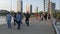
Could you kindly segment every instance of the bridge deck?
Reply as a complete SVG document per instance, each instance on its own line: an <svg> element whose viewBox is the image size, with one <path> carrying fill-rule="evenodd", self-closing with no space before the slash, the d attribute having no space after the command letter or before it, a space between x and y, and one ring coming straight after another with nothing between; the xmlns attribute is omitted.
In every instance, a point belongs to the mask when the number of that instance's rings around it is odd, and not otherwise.
<svg viewBox="0 0 60 34"><path fill-rule="evenodd" d="M13 24L11 29L9 29L7 28L7 24L1 25L0 26L0 33L3 34L55 34L54 30L50 21L41 21L34 19L36 18L31 18L30 21L30 26L28 28L24 22L23 20L23 25L21 25L21 29L19 30L17 30L17 26L13 26Z"/></svg>

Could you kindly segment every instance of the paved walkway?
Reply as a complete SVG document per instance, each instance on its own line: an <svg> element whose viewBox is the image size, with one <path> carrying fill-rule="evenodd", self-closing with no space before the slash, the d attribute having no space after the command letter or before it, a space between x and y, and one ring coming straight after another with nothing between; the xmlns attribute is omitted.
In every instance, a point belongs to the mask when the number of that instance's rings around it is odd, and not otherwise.
<svg viewBox="0 0 60 34"><path fill-rule="evenodd" d="M28 28L24 22L24 19L23 21L23 25L22 25L20 30L17 30L17 26L13 26L13 24L11 29L8 29L6 24L2 25L0 25L0 34L55 34L55 33L50 21L41 21L34 19L36 18L31 18L30 21L30 26Z"/></svg>

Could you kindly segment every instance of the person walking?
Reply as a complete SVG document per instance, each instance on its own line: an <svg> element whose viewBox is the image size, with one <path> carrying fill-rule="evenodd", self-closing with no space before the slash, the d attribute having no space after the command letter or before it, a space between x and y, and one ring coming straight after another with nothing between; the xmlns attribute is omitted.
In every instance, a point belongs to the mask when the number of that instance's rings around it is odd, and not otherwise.
<svg viewBox="0 0 60 34"><path fill-rule="evenodd" d="M45 20L47 20L47 14L44 15Z"/></svg>
<svg viewBox="0 0 60 34"><path fill-rule="evenodd" d="M23 25L23 21L22 23L23 18L23 14L21 12L21 18L22 16L21 21L22 26Z"/></svg>
<svg viewBox="0 0 60 34"><path fill-rule="evenodd" d="M17 29L20 29L21 24L22 20L22 17L20 12L18 12L16 16L17 25L18 25Z"/></svg>
<svg viewBox="0 0 60 34"><path fill-rule="evenodd" d="M28 27L29 25L29 21L30 15L27 11L27 14L24 16L26 17L25 21Z"/></svg>
<svg viewBox="0 0 60 34"><path fill-rule="evenodd" d="M14 27L16 24L16 13L14 13Z"/></svg>
<svg viewBox="0 0 60 34"><path fill-rule="evenodd" d="M48 19L50 19L50 14L48 14Z"/></svg>
<svg viewBox="0 0 60 34"><path fill-rule="evenodd" d="M8 26L8 28L11 28L11 23L12 17L10 13L9 11L6 17L6 19Z"/></svg>
<svg viewBox="0 0 60 34"><path fill-rule="evenodd" d="M44 17L43 16L45 15L41 14L41 18L42 22Z"/></svg>

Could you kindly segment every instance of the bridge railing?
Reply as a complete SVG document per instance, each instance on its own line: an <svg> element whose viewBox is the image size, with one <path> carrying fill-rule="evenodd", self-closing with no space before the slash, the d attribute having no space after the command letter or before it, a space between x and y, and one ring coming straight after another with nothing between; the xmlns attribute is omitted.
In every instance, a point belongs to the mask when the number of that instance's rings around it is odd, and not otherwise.
<svg viewBox="0 0 60 34"><path fill-rule="evenodd" d="M58 29L56 25L57 24L57 20L53 17L51 17L51 22L54 28L55 32L55 34L60 34Z"/></svg>

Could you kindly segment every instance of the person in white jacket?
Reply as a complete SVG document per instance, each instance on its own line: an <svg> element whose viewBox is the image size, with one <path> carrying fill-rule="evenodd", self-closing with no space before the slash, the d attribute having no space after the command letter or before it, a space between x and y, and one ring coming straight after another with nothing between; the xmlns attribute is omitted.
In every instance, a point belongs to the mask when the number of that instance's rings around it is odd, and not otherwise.
<svg viewBox="0 0 60 34"><path fill-rule="evenodd" d="M9 11L6 17L6 19L8 26L8 28L11 28L11 23L12 17L10 13Z"/></svg>

